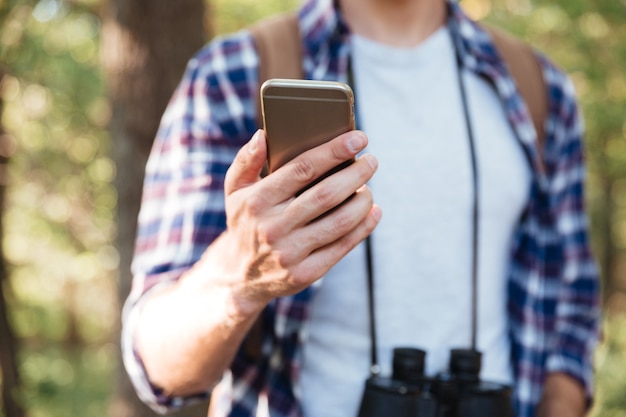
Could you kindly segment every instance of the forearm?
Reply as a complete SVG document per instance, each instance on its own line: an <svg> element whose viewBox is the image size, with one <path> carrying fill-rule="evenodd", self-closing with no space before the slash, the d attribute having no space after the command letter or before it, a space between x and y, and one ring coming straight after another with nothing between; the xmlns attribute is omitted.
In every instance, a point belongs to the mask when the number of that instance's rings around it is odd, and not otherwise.
<svg viewBox="0 0 626 417"><path fill-rule="evenodd" d="M586 415L586 398L584 390L581 384L569 375L562 373L551 373L547 376L544 388L544 392L535 417L582 417Z"/></svg>
<svg viewBox="0 0 626 417"><path fill-rule="evenodd" d="M262 309L262 304L252 305L248 303L245 309L241 308L233 289L223 282L210 276L211 265L206 256L175 284L151 296L142 308L136 335L136 345L150 381L170 396L182 396L196 394L210 389L221 377L232 361L242 341Z"/></svg>

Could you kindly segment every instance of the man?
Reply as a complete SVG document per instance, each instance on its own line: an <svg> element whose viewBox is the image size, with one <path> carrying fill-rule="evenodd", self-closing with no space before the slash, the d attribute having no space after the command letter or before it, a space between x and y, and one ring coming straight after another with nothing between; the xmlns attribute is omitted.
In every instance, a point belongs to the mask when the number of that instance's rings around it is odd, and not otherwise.
<svg viewBox="0 0 626 417"><path fill-rule="evenodd" d="M248 31L214 41L195 56L166 113L149 162L134 266L135 282L123 315L125 363L141 397L159 411L205 396L222 380L211 399L215 415L355 416L368 370L367 296L364 239L372 233L377 324L382 373L388 373L392 348L402 344L427 349L427 374L444 371L449 348L469 345L470 282L472 257L471 230L472 172L468 137L475 136L479 187L479 300L478 347L484 354L481 378L512 384L517 417L582 417L591 399L591 354L598 336L598 278L588 245L586 217L583 211L583 177L581 127L571 83L545 59L540 59L550 95L545 148L537 152L536 133L520 95L486 32L468 19L456 4L435 0L309 0L299 13L304 52L303 65L307 78L346 81L352 67L359 127L368 134L352 131L310 151L263 179L259 176L267 154L265 135L255 124L258 58ZM248 355L242 342L257 319L262 323L261 358ZM295 198L297 191L336 165L359 154L358 161ZM317 218L354 193L355 197L325 217ZM462 89L467 95L469 119L464 119Z"/></svg>

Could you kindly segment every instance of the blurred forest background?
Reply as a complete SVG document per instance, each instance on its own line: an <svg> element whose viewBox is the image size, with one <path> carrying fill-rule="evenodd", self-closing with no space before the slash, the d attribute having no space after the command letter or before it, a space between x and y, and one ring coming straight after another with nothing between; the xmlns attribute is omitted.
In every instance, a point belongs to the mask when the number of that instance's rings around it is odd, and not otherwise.
<svg viewBox="0 0 626 417"><path fill-rule="evenodd" d="M144 164L159 118L189 56L215 35L236 30L263 16L297 7L297 0L0 0L0 202L3 208L0 315L0 358L2 395L0 417L99 417L152 416L151 412L138 405L119 366L118 334L121 302L128 292L130 255ZM603 271L604 339L596 355L598 395L593 417L626 417L626 2L622 0L462 0L462 4L471 15L504 27L543 50L573 77L582 105L588 132L586 145L589 173L587 198L592 222L594 249ZM202 416L207 414L202 406L179 416Z"/></svg>

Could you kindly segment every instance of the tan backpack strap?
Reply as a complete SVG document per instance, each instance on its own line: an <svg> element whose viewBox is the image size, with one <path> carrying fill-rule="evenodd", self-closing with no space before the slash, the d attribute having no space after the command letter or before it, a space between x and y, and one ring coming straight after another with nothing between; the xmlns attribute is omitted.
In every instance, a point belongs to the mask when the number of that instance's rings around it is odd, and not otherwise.
<svg viewBox="0 0 626 417"><path fill-rule="evenodd" d="M269 78L282 78L299 79L304 78L302 64L302 46L299 27L298 17L296 13L284 13L264 19L251 26L250 30L256 46L259 59L259 69L258 76L259 86ZM257 117L258 127L262 126L262 121L260 107L260 98L257 98Z"/></svg>
<svg viewBox="0 0 626 417"><path fill-rule="evenodd" d="M543 151L543 145L545 141L545 135L544 126L548 113L548 95L546 86L543 76L542 68L538 59L531 47L523 42L502 31L492 28L487 28L499 52L506 63L520 93L527 105L530 112L533 123L537 132L537 142L539 154L542 159Z"/></svg>

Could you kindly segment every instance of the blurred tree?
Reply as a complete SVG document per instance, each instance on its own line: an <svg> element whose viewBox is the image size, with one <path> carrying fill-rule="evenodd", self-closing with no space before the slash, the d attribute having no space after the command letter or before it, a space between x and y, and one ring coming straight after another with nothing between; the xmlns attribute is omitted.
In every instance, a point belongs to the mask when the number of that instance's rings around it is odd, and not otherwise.
<svg viewBox="0 0 626 417"><path fill-rule="evenodd" d="M17 361L17 344L11 324L9 320L5 292L8 277L1 240L4 234L1 220L4 210L6 178L6 167L10 151L10 140L5 133L1 123L3 110L3 100L0 96L0 338L1 342L0 347L0 381L2 389L1 404L7 417L25 417L25 412L19 400L19 392L21 388L19 371ZM5 75L5 71L0 65L0 86Z"/></svg>
<svg viewBox="0 0 626 417"><path fill-rule="evenodd" d="M203 0L112 0L107 3L103 17L102 40L102 59L108 78L110 96L112 100L113 112L110 128L112 147L112 155L117 167L115 184L118 194L118 206L117 223L118 227L117 246L120 256L119 297L122 302L129 293L131 280L130 265L133 251L145 164L163 112L167 103L180 79L187 61L205 42L206 36L203 24L205 4ZM120 364L116 392L109 415L117 417L134 417L154 415L148 408L139 402ZM206 415L206 405L203 409L189 409L184 412L185 416Z"/></svg>

